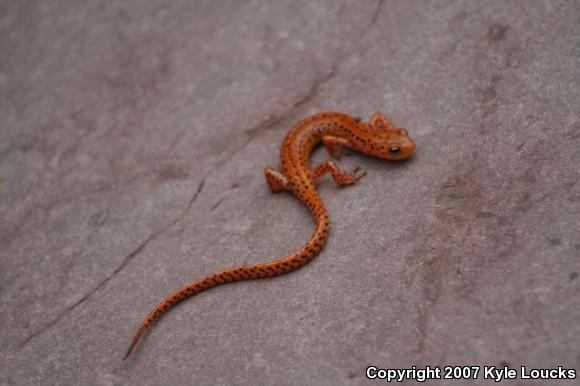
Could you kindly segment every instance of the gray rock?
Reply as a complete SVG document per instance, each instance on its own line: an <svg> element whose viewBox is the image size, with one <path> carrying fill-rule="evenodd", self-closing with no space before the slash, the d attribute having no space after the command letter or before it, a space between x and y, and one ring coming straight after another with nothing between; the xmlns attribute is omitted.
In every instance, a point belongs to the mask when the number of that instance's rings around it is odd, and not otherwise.
<svg viewBox="0 0 580 386"><path fill-rule="evenodd" d="M330 385L366 383L365 367L406 368L413 366L482 365L577 368L580 362L580 231L580 8L576 2L339 1L186 1L46 2L30 0L0 2L0 385L60 384ZM180 304L155 325L127 362L121 360L133 333L152 307L183 284L230 266L278 259L303 244L313 229L308 211L289 194L270 195L262 176L263 166L278 166L278 147L289 127L301 118L320 111L340 111L367 117L379 109L416 138L417 155L400 165L354 153L340 161L346 169L360 164L369 174L357 185L340 190L326 177L319 185L333 225L330 241L318 258L298 272L279 278L218 287ZM476 384L489 384L480 373ZM315 160L328 158L321 150Z"/></svg>

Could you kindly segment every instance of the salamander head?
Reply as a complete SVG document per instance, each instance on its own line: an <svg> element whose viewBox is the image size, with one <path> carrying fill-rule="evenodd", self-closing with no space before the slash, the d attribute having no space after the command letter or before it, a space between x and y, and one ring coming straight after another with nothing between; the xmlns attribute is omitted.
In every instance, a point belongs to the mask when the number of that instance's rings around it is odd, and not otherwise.
<svg viewBox="0 0 580 386"><path fill-rule="evenodd" d="M373 116L368 124L365 124L369 133L367 140L370 142L363 151L379 157L391 160L400 160L408 158L414 154L416 146L415 142L409 137L407 130L393 127L389 121L378 111Z"/></svg>

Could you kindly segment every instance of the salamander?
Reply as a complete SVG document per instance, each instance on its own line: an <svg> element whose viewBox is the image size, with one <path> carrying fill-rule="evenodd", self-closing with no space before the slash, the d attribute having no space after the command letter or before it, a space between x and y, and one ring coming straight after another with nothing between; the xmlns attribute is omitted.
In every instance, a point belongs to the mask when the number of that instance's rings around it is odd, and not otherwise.
<svg viewBox="0 0 580 386"><path fill-rule="evenodd" d="M309 158L314 148L322 142L331 157L339 158L344 149L350 149L389 160L404 160L414 154L416 145L405 129L395 127L379 112L375 113L369 122L364 122L359 118L336 112L327 112L313 115L302 120L292 127L282 143L280 154L282 169L279 171L267 166L264 170L265 179L272 193L286 191L294 195L308 207L314 217L315 229L307 243L292 254L275 261L237 267L214 273L184 286L165 299L151 311L135 334L123 359L128 358L138 341L154 322L176 304L215 286L245 280L268 278L286 274L305 266L319 254L327 241L329 229L329 221L326 208L317 192L315 182L329 172L338 186L342 187L354 184L367 174L359 172L358 168L351 172L343 171L333 160L328 160L314 167L310 166Z"/></svg>

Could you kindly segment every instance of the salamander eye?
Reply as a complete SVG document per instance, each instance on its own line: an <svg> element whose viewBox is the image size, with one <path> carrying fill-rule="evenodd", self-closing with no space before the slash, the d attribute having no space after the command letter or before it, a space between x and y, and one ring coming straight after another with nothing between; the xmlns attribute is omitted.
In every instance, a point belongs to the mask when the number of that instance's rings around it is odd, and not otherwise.
<svg viewBox="0 0 580 386"><path fill-rule="evenodd" d="M401 150L399 146L395 145L389 148L389 152L394 155L398 155L399 154Z"/></svg>

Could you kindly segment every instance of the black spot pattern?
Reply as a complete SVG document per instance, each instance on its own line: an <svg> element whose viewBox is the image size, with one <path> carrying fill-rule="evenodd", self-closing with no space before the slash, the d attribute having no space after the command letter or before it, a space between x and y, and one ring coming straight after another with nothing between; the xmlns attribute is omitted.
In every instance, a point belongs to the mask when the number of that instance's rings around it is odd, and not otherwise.
<svg viewBox="0 0 580 386"><path fill-rule="evenodd" d="M330 135L365 143L363 124L359 124L361 118L353 118L343 113L322 113L307 118L297 123L289 132L281 146L281 154L282 172L266 167L264 173L271 190L275 192L285 190L289 191L298 197L312 212L317 225L314 233L308 242L295 253L273 262L229 269L206 277L181 289L158 305L148 316L135 335L125 356L127 358L141 337L160 316L177 303L215 286L232 282L278 276L297 270L307 264L318 255L326 243L329 226L326 209L315 188L314 181L329 171L334 179L340 186L354 183L358 177L340 170L332 161L327 161L314 170L309 169L309 158L312 151L322 140L323 136Z"/></svg>

